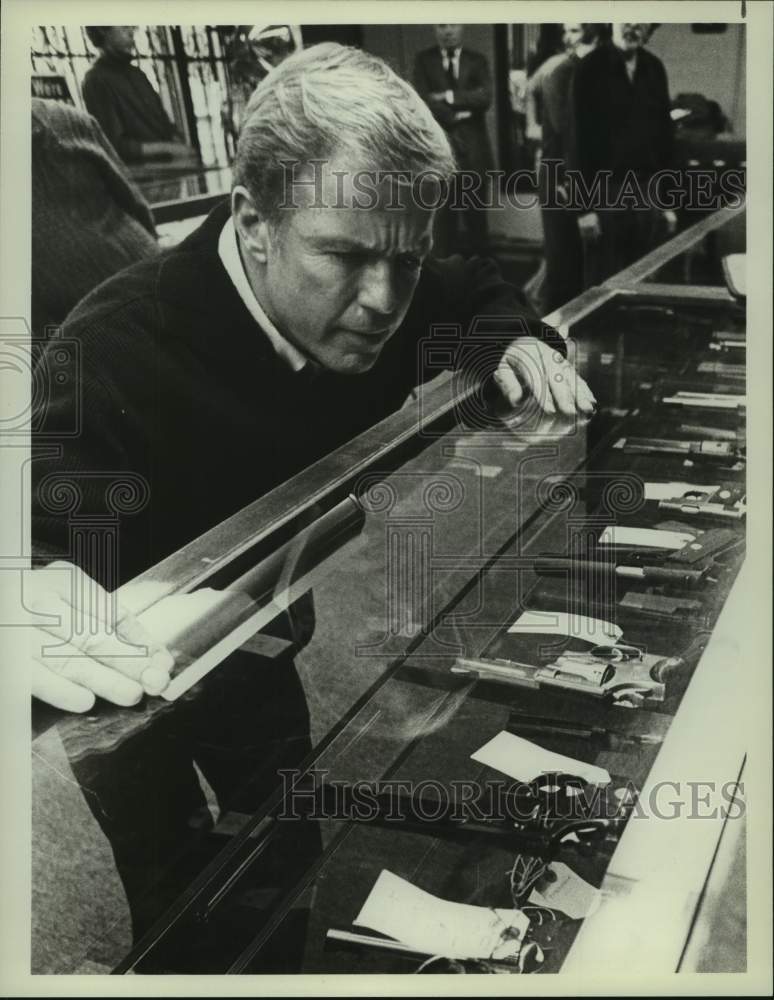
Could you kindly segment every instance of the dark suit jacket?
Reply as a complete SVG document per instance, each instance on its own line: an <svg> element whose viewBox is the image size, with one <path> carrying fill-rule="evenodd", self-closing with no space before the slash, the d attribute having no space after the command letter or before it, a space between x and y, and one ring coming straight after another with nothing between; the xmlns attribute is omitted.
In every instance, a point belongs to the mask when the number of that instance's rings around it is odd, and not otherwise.
<svg viewBox="0 0 774 1000"><path fill-rule="evenodd" d="M613 44L603 44L581 60L574 78L575 132L573 146L575 166L581 171L588 185L597 171L610 170L618 181L631 169L644 179L672 164L673 128L671 120L667 77L663 64L657 57L645 49L639 51L633 80L629 79L622 53Z"/></svg>
<svg viewBox="0 0 774 1000"><path fill-rule="evenodd" d="M493 163L484 114L492 102L492 93L489 69L486 58L480 53L461 47L459 63L459 74L452 104L431 99L431 94L447 91L448 83L440 47L435 46L419 53L416 57L414 71L414 85L448 135L460 169L480 171L491 170ZM470 111L472 116L455 122L455 112Z"/></svg>

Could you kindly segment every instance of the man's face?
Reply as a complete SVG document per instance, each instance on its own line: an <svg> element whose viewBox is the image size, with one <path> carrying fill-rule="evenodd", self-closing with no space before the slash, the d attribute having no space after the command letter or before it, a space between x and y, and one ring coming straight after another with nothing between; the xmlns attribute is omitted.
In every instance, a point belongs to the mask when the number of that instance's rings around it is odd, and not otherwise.
<svg viewBox="0 0 774 1000"><path fill-rule="evenodd" d="M565 23L563 26L563 43L566 51L571 52L575 50L582 40L583 34L583 26L579 23Z"/></svg>
<svg viewBox="0 0 774 1000"><path fill-rule="evenodd" d="M134 52L134 39L136 28L135 26L115 26L109 28L104 36L102 48L111 54L121 56L125 58L131 58Z"/></svg>
<svg viewBox="0 0 774 1000"><path fill-rule="evenodd" d="M438 43L441 48L455 48L461 45L463 29L461 25L457 24L440 24L435 26L435 32Z"/></svg>
<svg viewBox="0 0 774 1000"><path fill-rule="evenodd" d="M650 23L622 23L624 24L613 24L613 40L616 45L625 52L634 52L645 45L650 33Z"/></svg>
<svg viewBox="0 0 774 1000"><path fill-rule="evenodd" d="M333 163L324 173L323 190L326 208L310 207L311 197L293 197L300 207L286 210L276 229L266 228L265 259L252 268L253 287L262 306L282 334L322 367L343 374L357 374L372 368L387 341L403 322L419 279L422 261L432 246L431 230L434 213L415 206L408 191L402 192L401 208L386 208L390 192L384 191L381 202L373 209L355 207L351 200L350 171L337 197L332 171L346 169Z"/></svg>

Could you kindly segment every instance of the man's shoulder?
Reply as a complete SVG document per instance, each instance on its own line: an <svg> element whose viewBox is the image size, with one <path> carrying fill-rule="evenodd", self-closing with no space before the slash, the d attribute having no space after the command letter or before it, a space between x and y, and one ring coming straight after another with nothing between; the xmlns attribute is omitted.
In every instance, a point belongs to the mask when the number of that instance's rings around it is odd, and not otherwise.
<svg viewBox="0 0 774 1000"><path fill-rule="evenodd" d="M65 333L89 342L105 339L105 346L109 351L110 337L131 336L139 340L178 339L195 335L195 330L220 315L225 323L229 319L224 313L237 297L218 255L217 238L228 213L226 205L221 205L187 238L178 245L132 265L103 282L78 303L65 321Z"/></svg>
<svg viewBox="0 0 774 1000"><path fill-rule="evenodd" d="M596 84L606 88L623 70L623 58L619 51L611 44L603 44L597 46L580 59L575 72L575 78L581 85L585 83Z"/></svg>
<svg viewBox="0 0 774 1000"><path fill-rule="evenodd" d="M660 72L665 72L665 68L662 60L652 52L644 47L639 50L638 59L642 60L643 65L652 70Z"/></svg>
<svg viewBox="0 0 774 1000"><path fill-rule="evenodd" d="M90 114L63 102L37 99L32 99L32 138L36 146L43 143L59 148L75 140L93 140L98 138L99 126Z"/></svg>
<svg viewBox="0 0 774 1000"><path fill-rule="evenodd" d="M541 78L546 79L560 66L568 61L569 57L567 54L562 52L553 55L546 59L536 71L534 76L539 79Z"/></svg>
<svg viewBox="0 0 774 1000"><path fill-rule="evenodd" d="M463 60L467 60L472 63L480 64L487 64L487 57L482 53L476 50L463 47L461 50L461 57Z"/></svg>
<svg viewBox="0 0 774 1000"><path fill-rule="evenodd" d="M136 326L134 332L138 336L151 332L148 321L141 321L139 317L152 315L154 301L157 297L161 272L167 254L163 253L135 263L107 279L91 291L77 304L66 318L64 326L65 335L75 337L83 342L94 337L100 338L109 328L112 335L117 335L122 328Z"/></svg>
<svg viewBox="0 0 774 1000"><path fill-rule="evenodd" d="M597 45L581 59L579 69L581 68L587 71L591 68L607 67L623 63L623 54L611 43L606 42Z"/></svg>
<svg viewBox="0 0 774 1000"><path fill-rule="evenodd" d="M549 58L540 68L535 75L536 80L544 89L552 86L556 81L561 79L573 71L574 65L573 61L569 55L565 53L560 53Z"/></svg>
<svg viewBox="0 0 774 1000"><path fill-rule="evenodd" d="M113 66L102 58L98 58L95 62L93 62L87 71L84 76L83 85L99 80L103 80L111 77L113 72Z"/></svg>

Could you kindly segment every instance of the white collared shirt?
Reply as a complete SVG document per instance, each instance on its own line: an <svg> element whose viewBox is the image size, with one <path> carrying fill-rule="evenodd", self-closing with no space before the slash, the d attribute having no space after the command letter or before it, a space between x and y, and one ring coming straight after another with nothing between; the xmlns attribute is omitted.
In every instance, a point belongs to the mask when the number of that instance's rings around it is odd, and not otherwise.
<svg viewBox="0 0 774 1000"><path fill-rule="evenodd" d="M233 217L229 217L219 237L218 248L219 257L239 296L254 319L269 339L276 353L295 371L299 371L306 366L307 360L303 354L279 332L260 305L250 284L241 260Z"/></svg>
<svg viewBox="0 0 774 1000"><path fill-rule="evenodd" d="M459 64L460 60L461 46L459 46L454 48L453 54L451 58L454 79L459 81ZM448 72L449 63L448 50L443 48L442 55L444 70Z"/></svg>

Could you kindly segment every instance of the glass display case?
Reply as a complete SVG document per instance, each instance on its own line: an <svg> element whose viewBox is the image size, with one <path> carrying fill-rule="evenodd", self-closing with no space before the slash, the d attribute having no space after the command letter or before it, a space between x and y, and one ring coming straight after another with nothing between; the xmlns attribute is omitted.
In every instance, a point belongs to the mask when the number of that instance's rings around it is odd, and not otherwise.
<svg viewBox="0 0 774 1000"><path fill-rule="evenodd" d="M476 388L452 371L419 388L399 411L123 587L121 598L140 615L202 601L175 634L182 668L179 700L148 699L131 710L100 704L89 717L65 716L36 703L33 712L33 971L142 973L575 972L603 966L625 972L744 968L744 921L723 925L718 912L744 912L743 731L722 724L743 696L727 664L738 648L733 622L745 600L745 307L724 289L650 281L712 232L738 224L744 211L722 210L546 319L570 337L572 359L595 393L599 409L591 421L550 418L529 404L506 418L482 408ZM271 726L271 708L252 721L240 717L240 676L221 661L239 647L268 678L295 662L310 720L310 739L289 769L233 798L223 810L190 728L231 721L222 706L234 704L234 725ZM176 795L176 776L197 783L203 805L182 828L167 829L158 786ZM271 626L283 612L307 609L312 590L316 625L308 643L294 646ZM152 885L132 867L157 848L170 861ZM503 925L486 945L472 939L488 918Z"/></svg>

